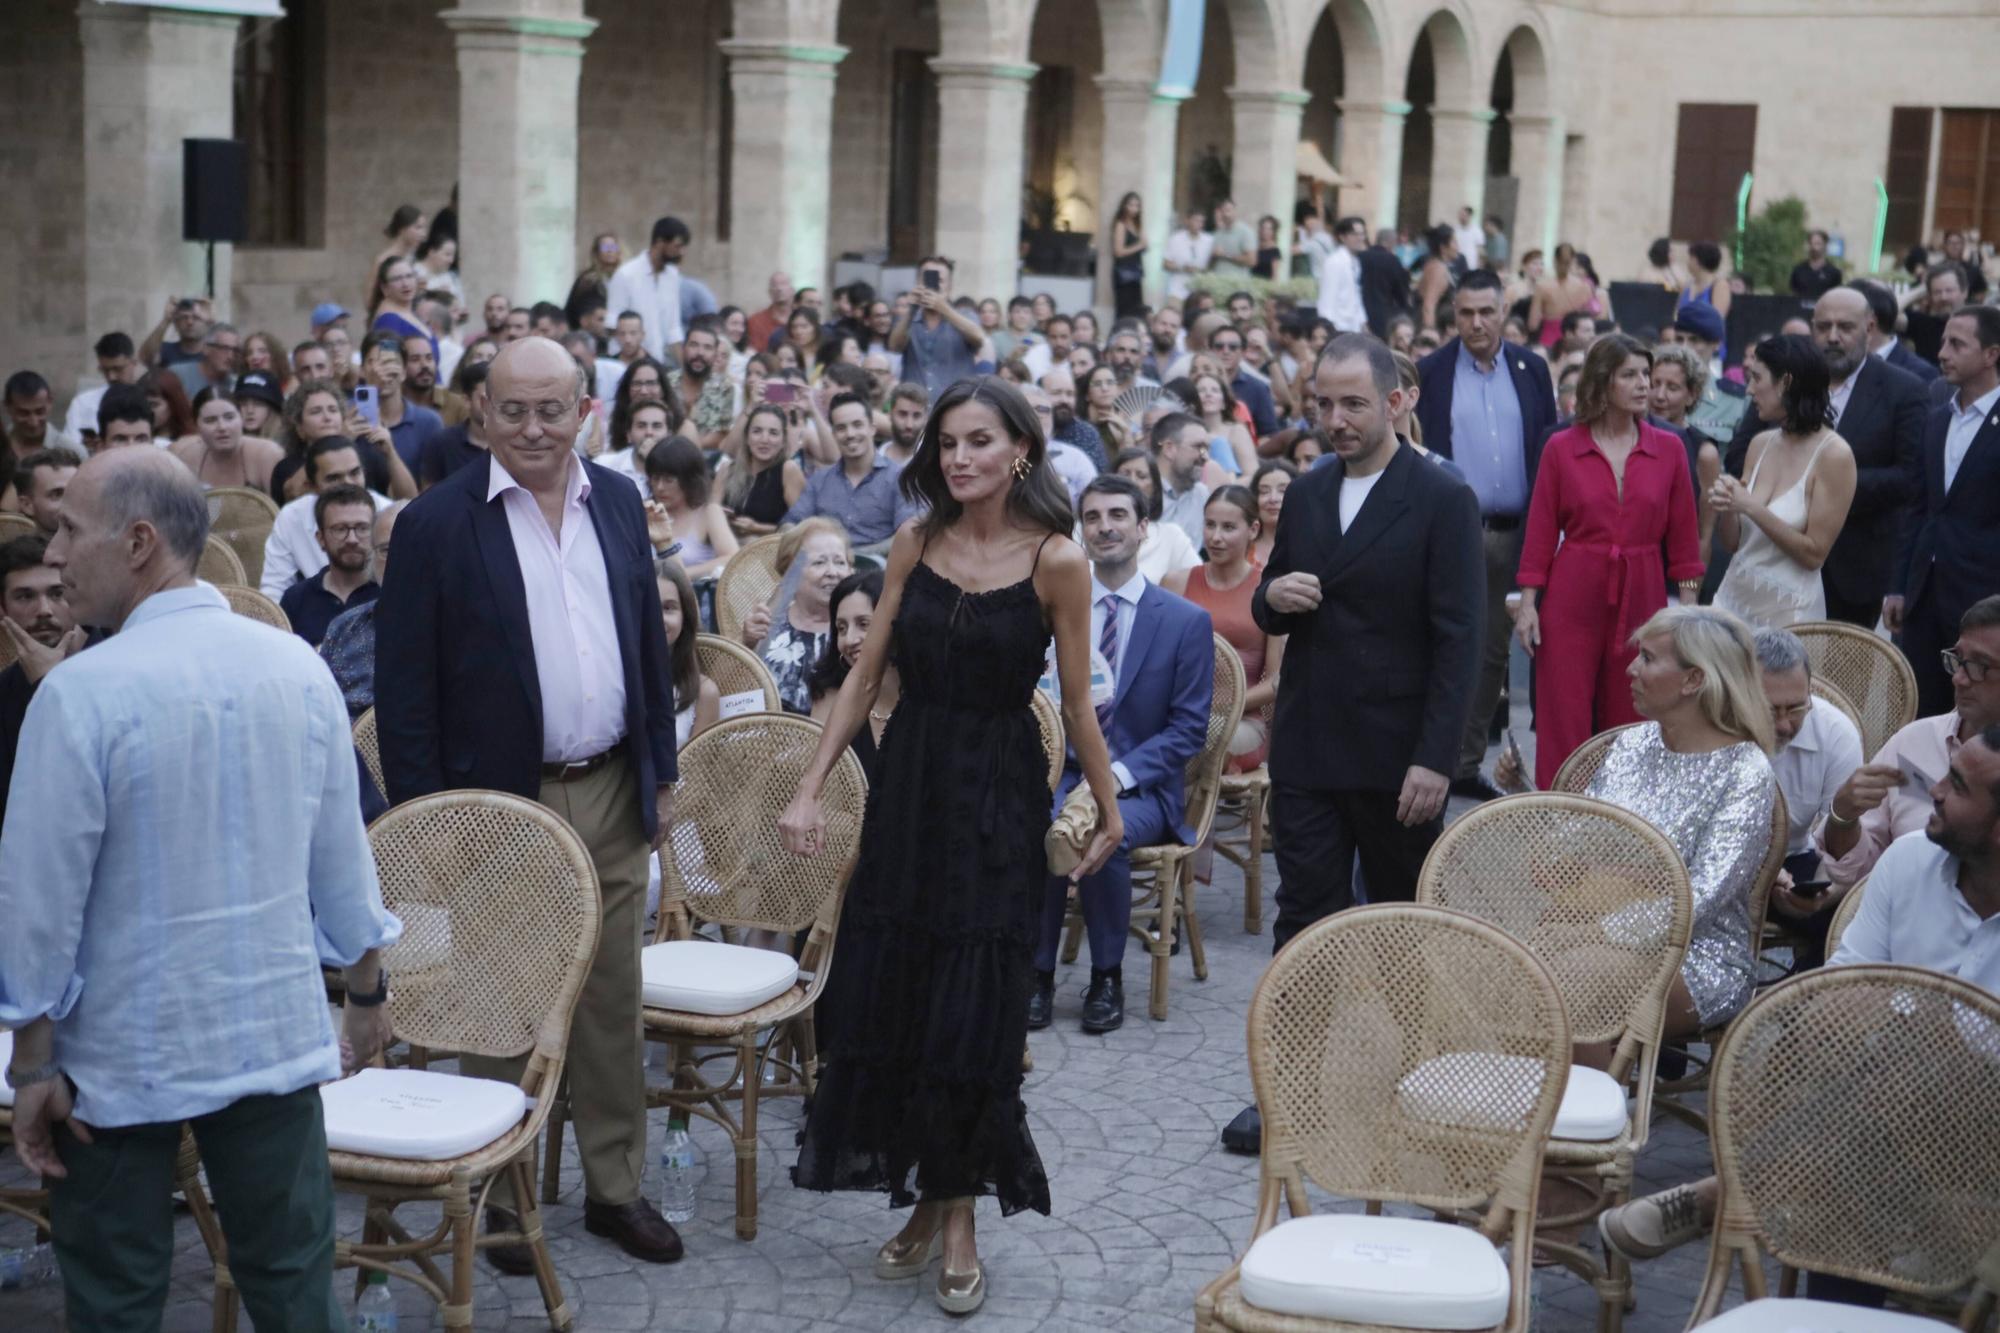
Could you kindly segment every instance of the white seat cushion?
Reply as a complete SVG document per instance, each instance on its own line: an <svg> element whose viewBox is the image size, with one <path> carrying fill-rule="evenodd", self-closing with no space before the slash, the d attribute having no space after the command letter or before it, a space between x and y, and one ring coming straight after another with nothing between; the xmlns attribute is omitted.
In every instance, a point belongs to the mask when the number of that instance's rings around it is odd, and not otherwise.
<svg viewBox="0 0 2000 1333"><path fill-rule="evenodd" d="M645 1006L705 1015L724 1016L746 1012L784 993L796 982L799 972L796 960L783 952L696 939L655 944L642 949L642 995Z"/></svg>
<svg viewBox="0 0 2000 1333"><path fill-rule="evenodd" d="M1249 1305L1276 1313L1415 1329L1470 1330L1495 1328L1506 1316L1510 1292L1509 1273L1497 1248L1474 1230L1452 1224L1403 1218L1340 1214L1288 1219L1257 1239L1243 1259L1240 1271L1240 1294Z"/></svg>
<svg viewBox="0 0 2000 1333"><path fill-rule="evenodd" d="M0 1031L0 1071L11 1065L13 1046L13 1036L11 1031ZM6 1084L5 1078L0 1078L0 1107L12 1107L15 1103L15 1090Z"/></svg>
<svg viewBox="0 0 2000 1333"><path fill-rule="evenodd" d="M1552 1137L1583 1142L1603 1142L1616 1139L1625 1131L1628 1120L1628 1104L1624 1088L1608 1074L1593 1067L1572 1064L1552 1129Z"/></svg>
<svg viewBox="0 0 2000 1333"><path fill-rule="evenodd" d="M333 1150L407 1160L446 1160L461 1156L497 1140L521 1121L531 1101L518 1086L498 1081L423 1070L364 1068L349 1078L321 1086L328 1146Z"/></svg>
<svg viewBox="0 0 2000 1333"><path fill-rule="evenodd" d="M1807 1299L1765 1298L1728 1309L1701 1327L1718 1333L1936 1333L1950 1326L1915 1314Z"/></svg>

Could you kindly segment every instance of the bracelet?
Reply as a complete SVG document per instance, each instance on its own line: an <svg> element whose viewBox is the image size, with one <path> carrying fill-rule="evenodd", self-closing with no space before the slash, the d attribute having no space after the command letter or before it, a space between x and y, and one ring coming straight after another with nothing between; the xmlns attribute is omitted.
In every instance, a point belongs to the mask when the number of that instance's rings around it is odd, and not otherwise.
<svg viewBox="0 0 2000 1333"><path fill-rule="evenodd" d="M389 997L389 974L387 968L379 968L378 973L378 984L373 992L364 994L350 990L346 997L348 1003L361 1008L380 1007Z"/></svg>
<svg viewBox="0 0 2000 1333"><path fill-rule="evenodd" d="M1703 582L1698 579L1678 580L1677 585L1678 590L1683 593L1698 593Z"/></svg>
<svg viewBox="0 0 2000 1333"><path fill-rule="evenodd" d="M16 1090L38 1083L50 1081L58 1077L61 1071L59 1065L52 1059L36 1066L22 1071L9 1067L6 1072L6 1080L9 1087Z"/></svg>
<svg viewBox="0 0 2000 1333"><path fill-rule="evenodd" d="M1848 818L1840 816L1829 804L1827 818L1829 826L1845 828L1855 826L1858 822L1858 818Z"/></svg>

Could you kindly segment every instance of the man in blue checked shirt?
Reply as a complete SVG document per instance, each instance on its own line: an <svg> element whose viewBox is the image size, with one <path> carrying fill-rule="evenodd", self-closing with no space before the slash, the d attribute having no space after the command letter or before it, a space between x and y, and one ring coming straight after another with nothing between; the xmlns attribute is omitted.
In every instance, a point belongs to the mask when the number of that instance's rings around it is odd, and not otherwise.
<svg viewBox="0 0 2000 1333"><path fill-rule="evenodd" d="M49 1181L51 1218L71 1327L98 1330L159 1328L173 1254L171 1190L182 1123L192 1124L228 1242L231 1271L257 1327L298 1331L346 1328L332 1289L334 1207L318 1085L373 1057L384 1040L387 981L378 956L402 928L384 909L360 813L347 714L333 677L303 640L233 614L221 594L193 576L208 530L206 498L190 472L162 451L123 448L92 458L74 477L47 554L81 623L113 632L101 645L57 665L41 683L23 726L0 862L0 1024L16 1030L7 1076L16 1093L13 1133L20 1158ZM350 1002L337 1044L321 981L321 960L344 966Z"/></svg>

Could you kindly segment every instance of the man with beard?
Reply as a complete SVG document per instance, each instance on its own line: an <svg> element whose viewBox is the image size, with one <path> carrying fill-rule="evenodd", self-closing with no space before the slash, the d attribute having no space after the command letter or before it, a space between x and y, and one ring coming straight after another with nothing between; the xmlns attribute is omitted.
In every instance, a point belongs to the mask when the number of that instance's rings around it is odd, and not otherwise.
<svg viewBox="0 0 2000 1333"><path fill-rule="evenodd" d="M511 304L505 294L493 293L485 301L482 308L482 318L488 335L497 342L504 343L509 340L507 333L507 322Z"/></svg>
<svg viewBox="0 0 2000 1333"><path fill-rule="evenodd" d="M315 340L307 340L295 346L291 353L294 386L309 382L334 382L331 360L325 348Z"/></svg>
<svg viewBox="0 0 2000 1333"><path fill-rule="evenodd" d="M723 345L720 318L715 316L700 316L690 324L683 343L680 368L667 371L669 391L676 393L694 433L696 443L705 451L719 450L735 416L735 388L725 373L716 373Z"/></svg>
<svg viewBox="0 0 2000 1333"><path fill-rule="evenodd" d="M402 340L405 371L402 390L403 402L435 412L445 426L465 420L466 406L463 396L439 385L439 365L430 338L422 335L405 335Z"/></svg>
<svg viewBox="0 0 2000 1333"><path fill-rule="evenodd" d="M1041 377L1040 386L1050 395L1053 411L1054 438L1082 452L1098 472L1111 470L1101 436L1095 426L1079 417L1076 412L1076 390L1075 381L1066 364L1058 364Z"/></svg>
<svg viewBox="0 0 2000 1333"><path fill-rule="evenodd" d="M1140 368L1142 375L1155 383L1164 383L1168 376L1166 372L1173 364L1181 349L1182 313L1172 306L1164 306L1152 314L1148 327L1149 346Z"/></svg>
<svg viewBox="0 0 2000 1333"><path fill-rule="evenodd" d="M329 563L316 574L300 579L285 590L279 602L296 634L317 649L332 621L346 609L374 600L380 590L372 575L372 535L376 514L373 500L363 487L340 484L318 494L314 503L316 538Z"/></svg>
<svg viewBox="0 0 2000 1333"><path fill-rule="evenodd" d="M16 537L0 545L0 626L17 660L0 673L0 824L4 824L4 812L21 729L27 708L41 679L61 660L85 645L85 631L75 627L60 578L60 569L44 563L48 538L37 534Z"/></svg>
<svg viewBox="0 0 2000 1333"><path fill-rule="evenodd" d="M1053 367L1068 367L1074 347L1074 326L1069 316L1057 313L1044 324L1045 342L1030 346L1023 356L1024 363L1033 378L1038 381L1048 374Z"/></svg>
<svg viewBox="0 0 2000 1333"><path fill-rule="evenodd" d="M896 466L906 465L915 457L929 414L929 397L923 385L907 381L896 385L889 399L890 438L880 451Z"/></svg>
<svg viewBox="0 0 2000 1333"><path fill-rule="evenodd" d="M900 524L918 510L902 495L899 483L901 466L877 450L874 440L873 415L864 398L844 391L833 398L826 412L839 454L838 465L815 470L802 494L785 515L781 526L790 527L816 516L837 519L849 534L856 553L885 553Z"/></svg>
<svg viewBox="0 0 2000 1333"><path fill-rule="evenodd" d="M1138 320L1123 321L1112 333L1105 350L1105 360L1113 368L1116 379L1121 389L1135 385L1152 386L1158 382L1141 373L1145 352L1145 343Z"/></svg>

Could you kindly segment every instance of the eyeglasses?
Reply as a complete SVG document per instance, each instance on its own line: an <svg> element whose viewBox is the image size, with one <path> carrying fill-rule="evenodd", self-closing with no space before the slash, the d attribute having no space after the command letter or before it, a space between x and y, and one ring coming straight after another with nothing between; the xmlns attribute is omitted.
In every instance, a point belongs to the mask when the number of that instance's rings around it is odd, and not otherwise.
<svg viewBox="0 0 2000 1333"><path fill-rule="evenodd" d="M361 537L367 536L372 531L372 523L357 523L333 525L326 530L336 538Z"/></svg>
<svg viewBox="0 0 2000 1333"><path fill-rule="evenodd" d="M1237 341L1226 342L1218 341L1213 341L1210 345L1212 349L1219 352L1224 351L1243 351L1244 344Z"/></svg>
<svg viewBox="0 0 2000 1333"><path fill-rule="evenodd" d="M532 405L518 402L504 402L496 405L495 411L502 420L511 425L523 425L531 412L545 425L555 425L564 421L576 408L576 403L551 400Z"/></svg>
<svg viewBox="0 0 2000 1333"><path fill-rule="evenodd" d="M1985 682L1994 664L1985 661L1966 658L1951 648L1941 651L1941 659L1948 676L1956 676L1959 671L1963 670L1969 681L1976 684Z"/></svg>
<svg viewBox="0 0 2000 1333"><path fill-rule="evenodd" d="M1813 706L1810 698L1802 702L1786 706L1773 705L1771 709L1774 721L1801 720L1809 714Z"/></svg>

